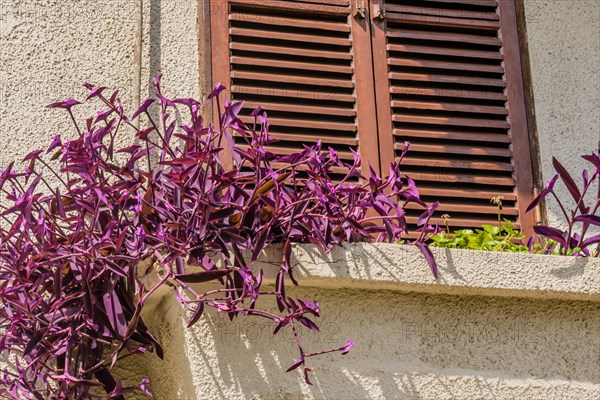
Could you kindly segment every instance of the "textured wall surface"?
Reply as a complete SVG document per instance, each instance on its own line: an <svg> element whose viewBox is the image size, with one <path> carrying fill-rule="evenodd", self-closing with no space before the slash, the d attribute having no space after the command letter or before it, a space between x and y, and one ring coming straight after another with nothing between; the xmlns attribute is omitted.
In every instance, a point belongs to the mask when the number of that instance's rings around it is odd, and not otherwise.
<svg viewBox="0 0 600 400"><path fill-rule="evenodd" d="M575 266L571 258L522 255L502 265L509 272L487 280L498 288L512 286L511 297L502 297L490 287L483 296L470 295L470 289L478 286L477 278L466 272L470 269L484 270L498 264L498 253L455 250L439 258L442 284L435 284L425 262L410 248L394 245L352 245L325 256L307 246L295 246L293 261L302 277L300 289L288 287L288 295L309 300L318 299L321 305L320 334L301 331L307 353L341 346L350 338L357 347L346 356L330 355L309 360L315 371L313 386L306 385L299 371L283 373L298 357L289 331L272 336L273 325L266 320L242 318L230 322L225 314L205 314L193 329L185 329L186 318L172 293L166 288L143 314L165 348L165 360L161 362L154 354L129 359L117 373L138 382L144 371L151 378L157 399L256 399L362 399L591 399L600 397L600 301L597 293L598 262ZM566 300L565 292L582 290L571 285L574 275L594 274L585 292L596 292L585 301ZM547 276L523 280L537 263ZM554 282L554 291L548 289L547 282ZM463 285L462 293L450 287ZM539 298L531 298L531 291L537 291ZM425 281L438 289L424 287Z"/></svg>
<svg viewBox="0 0 600 400"><path fill-rule="evenodd" d="M87 91L80 85L85 81L119 89L124 103L130 112L134 112L134 34L136 17L134 0L79 1L74 0L0 0L0 164L5 165L13 159L19 159L33 149L47 147L53 135L60 134L65 138L73 137L74 132L66 114L58 110L48 110L44 108L47 104L68 97L83 98ZM142 77L141 99L147 98L152 77L162 71L166 73L162 85L167 96L197 97L199 93L196 1L158 0L144 0L143 17ZM102 107L96 103L93 108L77 107L73 109L82 118Z"/></svg>
<svg viewBox="0 0 600 400"><path fill-rule="evenodd" d="M524 0L528 35L538 132L543 175L546 182L555 173L551 163L551 157L556 156L580 183L581 170L589 165L578 156L597 150L597 143L600 138L600 2L596 0ZM562 221L561 212L556 203L548 202L548 219L553 226L560 226ZM560 187L561 198L571 199L565 187Z"/></svg>
<svg viewBox="0 0 600 400"><path fill-rule="evenodd" d="M570 299L491 297L414 293L377 289L343 289L333 284L327 289L304 288L297 296L320 298L324 315L321 335L306 335L306 346L312 350L336 346L352 338L358 347L346 357L328 356L315 360L315 386L306 386L298 372L282 373L297 356L288 336L272 337L270 325L259 322L229 323L223 315L207 315L195 329L185 332L182 311L172 297L163 297L145 314L166 348L167 359L161 364L152 354L129 365L121 374L133 383L146 373L152 378L158 400L210 398L382 398L469 399L478 398L587 399L600 397L600 319L598 303ZM83 98L82 80L120 88L125 103L133 110L134 44L135 9L133 0L0 0L0 166L20 158L34 148L44 147L54 134L72 135L71 125L63 113L42 108L47 104L65 97ZM525 0L543 173L546 180L552 175L550 156L556 153L569 169L576 171L584 164L577 156L593 149L600 133L600 3L596 0ZM164 70L163 88L169 96L197 96L206 89L198 85L199 59L196 31L196 0L144 0L141 98L148 96L151 77ZM586 266L558 271L567 280ZM556 209L551 205L549 215L552 224L558 220ZM78 108L81 117L95 110Z"/></svg>

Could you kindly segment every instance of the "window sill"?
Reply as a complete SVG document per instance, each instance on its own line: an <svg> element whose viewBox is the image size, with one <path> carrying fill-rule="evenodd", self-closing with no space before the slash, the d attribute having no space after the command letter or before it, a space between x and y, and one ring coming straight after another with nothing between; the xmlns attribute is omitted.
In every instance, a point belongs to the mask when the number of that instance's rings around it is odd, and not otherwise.
<svg viewBox="0 0 600 400"><path fill-rule="evenodd" d="M440 273L440 280L436 282L423 256L418 249L412 246L379 243L375 244L357 243L337 247L330 254L326 254L315 245L294 245L291 261L301 286L331 288L347 287L370 289L380 289L443 294L499 296L594 301L600 301L600 259L514 253L432 248ZM274 277L281 259L281 247L271 247L261 260L260 267L264 268L267 277Z"/></svg>

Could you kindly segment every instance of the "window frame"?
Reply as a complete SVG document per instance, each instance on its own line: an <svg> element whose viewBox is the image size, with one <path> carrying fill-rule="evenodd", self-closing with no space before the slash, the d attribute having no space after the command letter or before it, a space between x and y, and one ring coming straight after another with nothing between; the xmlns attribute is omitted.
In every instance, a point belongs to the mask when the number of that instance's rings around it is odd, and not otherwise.
<svg viewBox="0 0 600 400"><path fill-rule="evenodd" d="M507 87L516 86L522 89L521 103L513 104L509 110L511 124L525 130L529 134L512 137L513 161L515 165L515 188L519 211L518 217L524 234L531 235L535 224L542 223L545 219L542 209L530 214L525 214L525 208L540 189L541 177L532 85L528 54L523 0L498 0L498 9L505 17L500 19L502 33L503 37L510 37L510 45L503 44L505 59ZM357 119L360 154L369 153L371 160L375 153L380 162L375 166L376 171L386 174L391 159L379 150L393 147L393 137L390 132L385 132L385 126L391 126L391 113L384 107L378 107L368 99L368 87L372 86L375 97L390 90L384 79L376 79L376 75L387 74L387 63L375 63L377 57L386 57L385 41L380 37L385 34L382 28L385 21L371 14L384 5L382 0L366 0L365 18L356 18L351 15L354 52L362 57L370 57L370 61L355 63L354 79L357 108ZM198 29L198 40L205 43L204 47L199 44L210 57L201 57L206 61L205 74L212 82L230 82L229 47L221 45L228 42L228 10L229 0L198 0L198 12L203 14L202 20L209 29ZM218 119L220 111L215 108L212 112L213 118ZM372 130L378 133L373 141ZM355 7L355 2L351 1L351 7ZM365 31L357 35L359 29ZM509 27L507 16L511 19ZM210 15L205 19L207 11ZM230 95L228 86L226 93Z"/></svg>

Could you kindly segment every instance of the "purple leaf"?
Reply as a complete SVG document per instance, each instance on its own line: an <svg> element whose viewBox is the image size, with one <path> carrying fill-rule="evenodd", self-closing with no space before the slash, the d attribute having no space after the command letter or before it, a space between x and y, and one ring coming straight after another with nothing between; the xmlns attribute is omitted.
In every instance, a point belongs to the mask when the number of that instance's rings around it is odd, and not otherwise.
<svg viewBox="0 0 600 400"><path fill-rule="evenodd" d="M596 235L584 240L580 246L582 248L586 248L594 244L600 243L600 235Z"/></svg>
<svg viewBox="0 0 600 400"><path fill-rule="evenodd" d="M284 327L289 324L289 320L287 319L281 319L277 325L273 332L273 335L277 334L282 327Z"/></svg>
<svg viewBox="0 0 600 400"><path fill-rule="evenodd" d="M160 102L166 107L175 107L175 103L172 100L168 99L160 94L161 93L156 93L156 95Z"/></svg>
<svg viewBox="0 0 600 400"><path fill-rule="evenodd" d="M155 100L151 98L149 98L144 100L136 112L132 115L130 119L132 120L136 118L139 115L143 113L148 112L147 111L151 104L155 102Z"/></svg>
<svg viewBox="0 0 600 400"><path fill-rule="evenodd" d="M351 350L355 347L355 345L353 341L348 341L346 345L342 348L342 355L345 355Z"/></svg>
<svg viewBox="0 0 600 400"><path fill-rule="evenodd" d="M302 357L291 365L286 371L287 372L288 372L292 371L296 369L302 365L303 365L305 361L303 357Z"/></svg>
<svg viewBox="0 0 600 400"><path fill-rule="evenodd" d="M260 254L264 249L264 248L269 231L265 229L257 235L257 239L252 253L251 260L253 262L257 260L259 258Z"/></svg>
<svg viewBox="0 0 600 400"><path fill-rule="evenodd" d="M416 245L420 250L424 256L429 265L430 268L433 275L436 280L439 280L439 273L437 265L437 263L430 248L425 244L420 242L417 242L413 244Z"/></svg>
<svg viewBox="0 0 600 400"><path fill-rule="evenodd" d="M277 296L277 304L280 312L282 312L286 307L285 303L282 299L286 298L285 291L285 283L284 281L285 277L284 270L280 270L277 274L276 279L276 291L280 293L280 296Z"/></svg>
<svg viewBox="0 0 600 400"><path fill-rule="evenodd" d="M201 317L203 313L204 309L204 302L199 302L194 311L193 314L188 323L187 326L189 328L195 324Z"/></svg>
<svg viewBox="0 0 600 400"><path fill-rule="evenodd" d="M23 159L23 161L34 160L35 160L39 159L39 155L44 151L42 150L35 150L26 155Z"/></svg>
<svg viewBox="0 0 600 400"><path fill-rule="evenodd" d="M118 333L119 337L124 337L126 330L127 326L121 303L114 289L112 289L109 287L102 296L102 298L107 315L109 319L110 323L114 330Z"/></svg>
<svg viewBox="0 0 600 400"><path fill-rule="evenodd" d="M219 95L224 89L225 91L225 86L220 83L216 83L215 87L211 93L207 96L207 102L208 102Z"/></svg>
<svg viewBox="0 0 600 400"><path fill-rule="evenodd" d="M147 378L144 378L139 386L139 389L143 391L147 396L152 397L153 397L148 385L150 382L151 381Z"/></svg>
<svg viewBox="0 0 600 400"><path fill-rule="evenodd" d="M157 91L158 92L160 93L161 92L160 83L162 79L162 73L159 74L153 78L153 85Z"/></svg>
<svg viewBox="0 0 600 400"><path fill-rule="evenodd" d="M178 276L182 276L185 272L185 263L182 256L177 256L176 259L176 269Z"/></svg>
<svg viewBox="0 0 600 400"><path fill-rule="evenodd" d="M103 86L99 87L94 87L90 88L90 93L87 97L86 100L89 100L93 98L97 97L101 95L103 91L107 89L107 87Z"/></svg>
<svg viewBox="0 0 600 400"><path fill-rule="evenodd" d="M546 186L540 193L529 205L526 210L526 214L527 213L531 212L534 208L538 206L541 201L549 194L552 192L555 184L560 175L556 174L549 180Z"/></svg>
<svg viewBox="0 0 600 400"><path fill-rule="evenodd" d="M572 221L577 222L582 222L586 224L597 225L595 226L600 226L600 215L583 214L578 216Z"/></svg>
<svg viewBox="0 0 600 400"><path fill-rule="evenodd" d="M320 331L317 325L307 317L300 317L298 318L299 322L300 322L308 328L314 331L319 332L321 332Z"/></svg>
<svg viewBox="0 0 600 400"><path fill-rule="evenodd" d="M539 235L553 240L559 243L566 248L567 244L565 237L566 235L564 232L552 227L537 225L539 226L534 226L534 232Z"/></svg>
<svg viewBox="0 0 600 400"><path fill-rule="evenodd" d="M61 108L65 109L70 110L73 106L81 104L81 103L71 98L68 98L63 101L53 103L48 105L47 108Z"/></svg>
<svg viewBox="0 0 600 400"><path fill-rule="evenodd" d="M580 202L581 197L581 193L579 189L571 176L568 172L557 159L553 157L552 161L555 169L562 180L565 184L568 190L571 194L575 202L579 202L579 208L580 212L585 213L585 207L582 202Z"/></svg>
<svg viewBox="0 0 600 400"><path fill-rule="evenodd" d="M589 155L583 155L582 158L592 163L596 168L596 169L600 169L600 156L597 154L591 154Z"/></svg>
<svg viewBox="0 0 600 400"><path fill-rule="evenodd" d="M178 98L173 100L173 103L180 104L184 105L190 107L188 108L198 107L202 104L196 100L192 98Z"/></svg>
<svg viewBox="0 0 600 400"><path fill-rule="evenodd" d="M51 143L49 147L47 148L46 153L47 154L49 153L56 148L62 146L61 136L59 135L54 135Z"/></svg>
<svg viewBox="0 0 600 400"><path fill-rule="evenodd" d="M309 372L313 370L311 369L306 367L303 369L303 373L305 381L308 385L313 385L312 382L309 377Z"/></svg>

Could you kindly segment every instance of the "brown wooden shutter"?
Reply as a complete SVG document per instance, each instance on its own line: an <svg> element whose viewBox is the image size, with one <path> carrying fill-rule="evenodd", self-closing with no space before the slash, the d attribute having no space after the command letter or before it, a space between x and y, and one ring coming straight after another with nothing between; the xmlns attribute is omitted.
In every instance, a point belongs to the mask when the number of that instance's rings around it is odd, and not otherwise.
<svg viewBox="0 0 600 400"><path fill-rule="evenodd" d="M352 160L351 148L360 152L365 164L370 163L378 169L379 162L371 54L370 25L367 19L354 18L349 0L314 1L234 0L213 0L211 4L211 27L214 82L221 82L228 88L231 99L246 101L241 115L248 115L252 109L260 105L268 111L271 132L279 141L271 146L270 150L278 154L286 154L303 150L303 144L313 144L320 139L326 149L329 145L337 150L342 158ZM362 63L354 63L359 57Z"/></svg>
<svg viewBox="0 0 600 400"><path fill-rule="evenodd" d="M416 181L427 201L439 200L441 204L438 215L450 214L449 224L454 228L479 226L497 221L497 207L489 202L492 197L500 195L504 198L502 216L516 222L525 234L531 234L534 218L524 212L532 196L533 185L518 37L514 0L373 0L373 53L382 166L388 165L399 152L405 140L412 142L402 170Z"/></svg>

